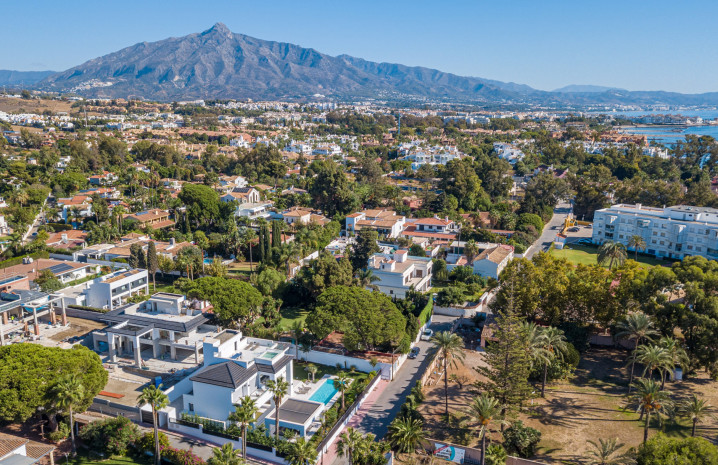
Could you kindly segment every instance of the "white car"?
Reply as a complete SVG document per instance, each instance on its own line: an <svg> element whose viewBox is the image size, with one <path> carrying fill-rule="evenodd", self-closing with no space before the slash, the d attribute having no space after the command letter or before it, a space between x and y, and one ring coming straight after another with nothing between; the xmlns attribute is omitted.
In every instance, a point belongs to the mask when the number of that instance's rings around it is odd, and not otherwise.
<svg viewBox="0 0 718 465"><path fill-rule="evenodd" d="M420 337L420 340L427 341L431 340L431 339L433 336L433 331L429 329L427 329L423 331Z"/></svg>

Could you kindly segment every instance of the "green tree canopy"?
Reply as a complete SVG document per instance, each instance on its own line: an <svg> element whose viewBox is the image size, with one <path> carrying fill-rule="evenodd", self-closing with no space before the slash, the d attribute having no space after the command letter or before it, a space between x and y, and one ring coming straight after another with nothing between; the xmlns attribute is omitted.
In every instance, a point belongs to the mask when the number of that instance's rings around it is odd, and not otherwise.
<svg viewBox="0 0 718 465"><path fill-rule="evenodd" d="M239 323L245 324L261 310L263 298L260 292L249 284L238 280L216 277L202 277L186 284L184 290L189 297L209 300L213 306L213 311L222 326L235 326Z"/></svg>

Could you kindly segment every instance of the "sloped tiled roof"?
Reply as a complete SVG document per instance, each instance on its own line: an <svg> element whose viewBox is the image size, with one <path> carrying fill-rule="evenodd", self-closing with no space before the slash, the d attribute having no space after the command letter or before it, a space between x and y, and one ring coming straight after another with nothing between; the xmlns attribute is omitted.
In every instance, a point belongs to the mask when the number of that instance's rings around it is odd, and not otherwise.
<svg viewBox="0 0 718 465"><path fill-rule="evenodd" d="M245 368L234 362L225 362L213 366L190 378L191 381L214 385L228 388L235 389L248 380L254 374L258 372L255 364L249 368Z"/></svg>

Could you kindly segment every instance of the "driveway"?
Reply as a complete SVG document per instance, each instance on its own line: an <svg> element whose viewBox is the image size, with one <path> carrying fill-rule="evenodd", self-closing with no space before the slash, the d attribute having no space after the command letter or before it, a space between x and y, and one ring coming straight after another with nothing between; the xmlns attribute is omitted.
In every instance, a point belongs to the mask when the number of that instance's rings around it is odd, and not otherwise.
<svg viewBox="0 0 718 465"><path fill-rule="evenodd" d="M569 203L559 203L554 210L554 215L550 221L545 226L541 235L534 243L530 251L526 255L526 259L531 259L533 255L539 252L548 250L554 240L556 235L560 232L561 228L572 208Z"/></svg>
<svg viewBox="0 0 718 465"><path fill-rule="evenodd" d="M427 341L419 341L415 346L420 348L420 354L414 359L408 359L395 375L394 379L384 390L381 396L368 410L357 427L362 433L374 433L378 439L382 439L388 430L388 426L397 414L406 397L416 382L425 372L429 363L427 356L433 348L433 344ZM435 332L449 330L455 318L434 314L430 328Z"/></svg>

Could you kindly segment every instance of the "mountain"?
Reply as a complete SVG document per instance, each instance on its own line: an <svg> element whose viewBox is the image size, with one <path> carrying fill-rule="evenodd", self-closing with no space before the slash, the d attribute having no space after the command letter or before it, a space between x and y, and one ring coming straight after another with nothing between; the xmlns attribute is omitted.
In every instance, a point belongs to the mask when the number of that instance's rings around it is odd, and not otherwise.
<svg viewBox="0 0 718 465"><path fill-rule="evenodd" d="M552 91L555 93L598 93L610 91L621 91L622 89L615 88L602 86L590 85L569 85Z"/></svg>
<svg viewBox="0 0 718 465"><path fill-rule="evenodd" d="M12 86L33 85L56 73L55 71L24 71L4 70L0 70L0 86Z"/></svg>
<svg viewBox="0 0 718 465"><path fill-rule="evenodd" d="M411 67L398 64L372 62L346 55L332 56L291 44L263 40L232 32L221 22L206 31L150 43L143 42L92 60L63 72L53 74L37 84L37 88L54 91L70 91L93 97L140 97L163 101L202 99L307 99L317 94L338 99L373 98L390 100L447 101L497 105L520 105L573 106L601 104L682 104L687 105L718 104L718 93L695 95L660 92L634 92L594 86L569 86L556 92L540 91L525 85L457 75L423 67Z"/></svg>

